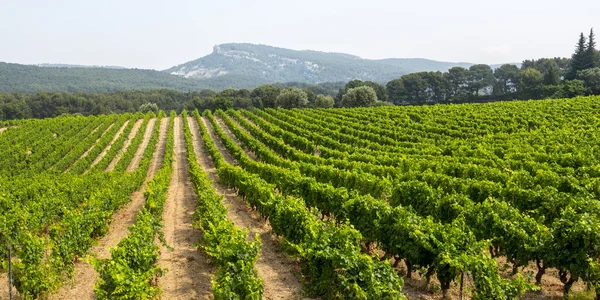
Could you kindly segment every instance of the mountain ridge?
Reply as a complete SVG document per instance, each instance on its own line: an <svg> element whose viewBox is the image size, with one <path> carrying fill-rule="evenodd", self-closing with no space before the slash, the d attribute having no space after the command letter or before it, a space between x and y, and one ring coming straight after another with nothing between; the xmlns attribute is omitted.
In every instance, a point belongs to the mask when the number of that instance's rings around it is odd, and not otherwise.
<svg viewBox="0 0 600 300"><path fill-rule="evenodd" d="M444 62L421 58L404 58L364 59L358 56L344 53L309 50L294 50L258 44L244 43L228 43L214 46L212 53L194 60L172 67L162 71L170 74L190 78L205 79L232 75L232 74L258 77L267 83L274 82L300 81L310 83L318 83L336 81L346 81L357 79L385 82L409 73L423 71L444 71L455 66L469 67L474 63L458 62Z"/></svg>
<svg viewBox="0 0 600 300"><path fill-rule="evenodd" d="M49 63L43 63L39 64L35 64L33 65L38 67L59 68L91 68L110 69L126 69L125 67L117 66L94 65L81 65L77 64Z"/></svg>

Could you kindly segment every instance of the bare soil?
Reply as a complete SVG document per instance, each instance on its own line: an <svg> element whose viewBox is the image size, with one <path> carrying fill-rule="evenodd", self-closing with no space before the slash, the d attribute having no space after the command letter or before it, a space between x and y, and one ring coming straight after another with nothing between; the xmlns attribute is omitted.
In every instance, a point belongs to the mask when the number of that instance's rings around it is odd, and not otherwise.
<svg viewBox="0 0 600 300"><path fill-rule="evenodd" d="M131 172L138 168L139 163L143 157L143 153L149 142L151 136L153 132L156 121L155 117L154 119L150 119L145 131L142 143L141 143L136 152L130 163L130 164L126 170L127 172Z"/></svg>
<svg viewBox="0 0 600 300"><path fill-rule="evenodd" d="M156 149L159 150L154 153L152 161L149 167L149 173L154 174L158 171L158 169L162 166L164 158L167 135L168 134L169 118L164 118L160 120L158 144ZM149 141L146 141L146 143L141 145L147 146ZM151 179L147 176L147 180ZM135 168L137 169L137 163ZM143 153L141 156L143 157Z"/></svg>
<svg viewBox="0 0 600 300"><path fill-rule="evenodd" d="M553 268L548 268L542 278L541 289L540 291L527 293L520 298L523 299L532 300L545 299L563 299L563 283L559 280L558 270ZM505 257L495 258L498 266L502 271L502 276L506 278L512 277L512 264L507 264L507 261ZM530 282L535 282L535 275L537 272L537 268L534 262L532 262L524 268L519 268L519 273L523 275L526 278L530 277L531 278ZM585 284L582 280L578 280L573 285L569 294L581 292L585 290Z"/></svg>
<svg viewBox="0 0 600 300"><path fill-rule="evenodd" d="M255 153L249 149L245 147L237 137L233 133L230 129L220 117L216 116L215 117L215 121L216 119L217 123L230 138L243 149L246 154L254 160L258 160L258 159ZM236 124L238 123L234 120L231 120ZM244 132L245 130L246 129L240 127Z"/></svg>
<svg viewBox="0 0 600 300"><path fill-rule="evenodd" d="M0 128L0 133L1 133L7 130L9 128Z"/></svg>
<svg viewBox="0 0 600 300"><path fill-rule="evenodd" d="M159 144L154 153L146 179L139 191L134 192L131 196L131 201L119 210L113 214L109 229L106 235L98 240L98 244L90 249L89 256L103 259L110 258L110 249L116 247L119 242L128 235L128 227L134 223L136 214L143 207L144 201L144 193L146 189L146 183L155 175L158 166L162 165L168 125L168 118L166 122L161 122L159 140ZM79 261L75 265L75 273L70 283L66 283L54 294L49 297L49 299L95 299L93 288L98 275L94 268L89 262L90 258Z"/></svg>
<svg viewBox="0 0 600 300"><path fill-rule="evenodd" d="M213 187L219 195L223 196L223 203L227 208L227 217L237 226L249 231L249 240L258 234L262 241L262 245L258 260L255 265L258 274L264 283L263 299L302 299L302 289L300 278L298 261L291 258L281 251L277 237L271 234L271 227L252 212L242 199L238 197L235 191L218 182L218 176L214 164L199 137L198 125L194 118L188 117L188 121L192 133L195 153L202 168L209 174L209 178L213 181ZM226 152L224 148L220 145L221 152ZM231 156L227 162L233 163Z"/></svg>
<svg viewBox="0 0 600 300"><path fill-rule="evenodd" d="M7 273L1 273L0 276L0 299L9 299L8 281L8 277ZM17 292L15 288L12 289L14 299L21 299L19 296L15 297Z"/></svg>
<svg viewBox="0 0 600 300"><path fill-rule="evenodd" d="M417 272L413 272L411 279L404 277L405 284L403 290L409 299L442 299L439 282L434 275L428 287L425 283L425 276ZM559 279L557 269L547 269L545 274L542 279L541 290L536 292L528 292L519 299L533 300L552 299L558 300L563 298L563 285ZM512 265L507 265L504 256L496 259L500 273L503 278L512 278ZM519 273L532 283L536 282L534 278L537 270L534 262L523 269L519 268ZM465 286L463 299L471 299L470 295L474 287L472 278L466 274L465 277ZM580 280L573 284L570 295L584 291L586 285ZM458 299L459 295L459 288L457 284L452 284L449 293L449 299ZM398 267L398 271L402 274L406 274L406 266L402 261Z"/></svg>
<svg viewBox="0 0 600 300"><path fill-rule="evenodd" d="M123 147L115 156L111 162L104 171L107 172L112 171L121 158L122 156L127 150L131 142L135 137L140 128L142 123L144 120L142 119L138 119L140 120L137 120L129 134L123 145Z"/></svg>
<svg viewBox="0 0 600 300"><path fill-rule="evenodd" d="M160 251L159 266L168 269L165 275L159 279L159 284L162 288L165 299L212 299L211 284L211 276L214 272L214 268L209 262L208 258L193 245L199 240L201 233L192 227L192 218L197 202L197 198L193 191L189 173L181 117L177 117L174 123L174 144L175 160L173 164L173 172L163 215L164 221L164 236L168 245L172 247L172 251L163 246Z"/></svg>
<svg viewBox="0 0 600 300"><path fill-rule="evenodd" d="M100 161L107 153L111 148L113 144L119 137L122 133L130 121L128 119L119 129L113 138L110 142L103 150L94 160L90 166L84 171L84 175L88 173L89 169L93 168L96 164L100 162Z"/></svg>

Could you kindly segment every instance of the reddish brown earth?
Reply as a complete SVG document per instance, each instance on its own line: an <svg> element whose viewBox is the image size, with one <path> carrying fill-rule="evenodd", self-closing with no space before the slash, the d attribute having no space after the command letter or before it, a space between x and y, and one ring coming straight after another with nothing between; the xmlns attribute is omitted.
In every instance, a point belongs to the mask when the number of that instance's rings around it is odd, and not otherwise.
<svg viewBox="0 0 600 300"><path fill-rule="evenodd" d="M119 242L128 235L128 227L135 223L135 216L142 207L144 203L144 193L146 188L146 184L154 175L162 163L163 158L167 132L168 119L162 119L167 121L167 122L161 122L160 126L159 143L154 153L146 179L140 190L135 192L131 196L131 201L119 210L113 214L112 219L107 234L98 240L98 244L93 247L89 252L90 257L103 258L110 258L110 249L116 247ZM89 257L75 263L75 274L71 281L66 283L54 294L48 299L95 299L93 288L98 275L89 261ZM140 145L146 147L148 143Z"/></svg>
<svg viewBox="0 0 600 300"><path fill-rule="evenodd" d="M109 172L112 171L121 158L124 153L126 152L130 145L132 140L134 139L138 132L144 120L142 119L138 119L140 120L137 120L128 136L123 145L123 148L118 152L110 163L105 170L105 172Z"/></svg>
<svg viewBox="0 0 600 300"><path fill-rule="evenodd" d="M173 172L166 202L163 213L164 225L163 229L166 242L173 250L168 249L163 246L160 251L159 266L168 269L165 275L159 279L159 284L162 289L165 299L208 299L212 298L211 276L215 271L207 256L193 245L200 239L200 232L192 226L192 218L197 202L197 197L194 193L189 174L181 116L174 120L174 148L175 160L173 164Z"/></svg>
<svg viewBox="0 0 600 300"><path fill-rule="evenodd" d="M298 261L287 256L280 248L278 238L271 234L271 229L268 223L263 221L251 211L244 201L238 197L234 190L218 182L218 176L214 165L208 153L199 136L199 129L195 119L188 118L194 142L194 149L199 163L213 181L213 187L219 195L223 196L222 202L227 208L227 216L235 225L249 231L249 240L258 234L262 241L262 245L258 260L255 265L259 276L264 281L264 299L302 299L302 293ZM234 163L233 158L229 154L226 158L227 163ZM225 150L222 144L217 143L217 147L225 154ZM213 139L217 138L213 134Z"/></svg>

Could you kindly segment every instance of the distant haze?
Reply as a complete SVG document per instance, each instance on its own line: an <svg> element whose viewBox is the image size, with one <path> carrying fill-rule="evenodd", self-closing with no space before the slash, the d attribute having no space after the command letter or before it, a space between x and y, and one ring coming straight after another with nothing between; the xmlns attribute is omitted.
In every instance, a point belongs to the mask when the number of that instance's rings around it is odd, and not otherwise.
<svg viewBox="0 0 600 300"><path fill-rule="evenodd" d="M370 59L419 57L443 61L485 63L519 62L524 59L561 56L569 57L572 53L580 31L587 33L594 26L600 34L600 1L515 0L493 1L460 0L456 1L383 1L379 0L363 1L317 1L313 0L299 1L193 1L117 0L93 1L59 0L53 1L31 0L1 0L0 5L0 61L28 64L44 63L113 66L162 70L211 53L214 45L231 42L244 42L270 45L298 50L309 49L322 51L347 53Z"/></svg>

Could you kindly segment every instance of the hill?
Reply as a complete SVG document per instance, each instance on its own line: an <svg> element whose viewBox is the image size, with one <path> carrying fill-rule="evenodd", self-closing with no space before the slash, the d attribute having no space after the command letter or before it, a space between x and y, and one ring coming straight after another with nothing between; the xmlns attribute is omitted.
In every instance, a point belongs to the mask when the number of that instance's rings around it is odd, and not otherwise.
<svg viewBox="0 0 600 300"><path fill-rule="evenodd" d="M93 93L126 90L172 89L179 91L199 91L204 89L221 90L229 88L239 89L243 88L250 89L263 84L285 83L308 84L335 82L345 82L355 79L368 80L383 83L409 73L423 71L445 71L454 66L468 67L473 64L442 62L419 58L395 58L376 60L363 59L357 56L340 53L329 53L309 50L299 51L262 45L246 44L224 44L215 46L212 53L198 59L162 71L139 69L129 69L113 66L94 66L59 64L26 65L0 62L0 92L11 92L33 93L42 91L57 92L89 92Z"/></svg>
<svg viewBox="0 0 600 300"><path fill-rule="evenodd" d="M0 92L18 92L31 93L43 91L58 92L73 92L77 91L88 92L109 92L121 90L142 90L167 88L183 91L207 88L208 84L201 85L198 81L186 79L152 70L130 69L59 67L42 67L0 62Z"/></svg>
<svg viewBox="0 0 600 300"><path fill-rule="evenodd" d="M118 66L107 66L91 65L87 65L67 64L59 64L41 63L43 64L37 64L36 66L40 67L44 67L65 68L98 68L117 69L125 69L124 67Z"/></svg>
<svg viewBox="0 0 600 300"><path fill-rule="evenodd" d="M266 83L283 82L301 82L314 83L344 81L356 79L369 80L383 83L409 73L423 71L445 71L454 66L470 67L472 63L459 63L443 62L419 58L396 58L376 60L365 59L352 55L340 53L331 53L308 50L299 51L263 45L239 43L229 43L215 46L212 53L201 58L170 68L163 72L187 78L205 79L210 78L226 78L232 76L239 76L258 79Z"/></svg>

